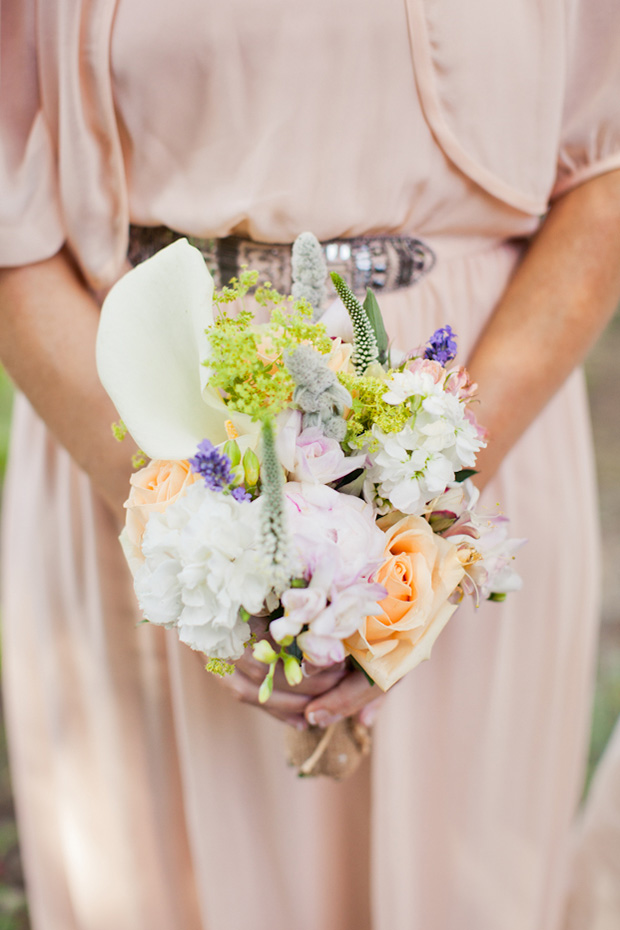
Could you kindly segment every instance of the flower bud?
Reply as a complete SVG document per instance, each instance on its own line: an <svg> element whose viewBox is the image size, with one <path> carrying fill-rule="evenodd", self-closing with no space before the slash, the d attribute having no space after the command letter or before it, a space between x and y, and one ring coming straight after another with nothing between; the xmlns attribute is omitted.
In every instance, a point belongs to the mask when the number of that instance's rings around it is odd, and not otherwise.
<svg viewBox="0 0 620 930"><path fill-rule="evenodd" d="M284 671L287 682L290 686L298 685L302 680L303 676L300 663L296 657L288 654L284 659Z"/></svg>
<svg viewBox="0 0 620 930"><path fill-rule="evenodd" d="M260 686L258 698L261 704L265 703L271 695L273 690L273 677L268 674Z"/></svg>
<svg viewBox="0 0 620 930"><path fill-rule="evenodd" d="M239 447L236 441L232 440L228 440L224 444L221 450L223 454L227 456L232 467L233 468L239 464L241 460L241 455Z"/></svg>
<svg viewBox="0 0 620 930"><path fill-rule="evenodd" d="M248 448L243 455L243 465L246 487L253 488L257 485L260 474L260 462L255 452Z"/></svg>
<svg viewBox="0 0 620 930"><path fill-rule="evenodd" d="M265 639L263 639L254 644L253 649L253 657L258 661L266 664L270 664L277 660L277 655L269 642Z"/></svg>
<svg viewBox="0 0 620 930"><path fill-rule="evenodd" d="M231 467L230 471L232 475L232 480L231 485L235 487L239 486L244 483L245 479L245 475L243 467L240 463L235 466Z"/></svg>

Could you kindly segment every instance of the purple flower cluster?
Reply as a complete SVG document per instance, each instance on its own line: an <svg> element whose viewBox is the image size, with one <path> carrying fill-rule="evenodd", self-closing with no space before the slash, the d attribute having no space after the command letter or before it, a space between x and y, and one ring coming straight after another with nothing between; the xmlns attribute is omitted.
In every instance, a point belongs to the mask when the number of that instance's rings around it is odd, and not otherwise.
<svg viewBox="0 0 620 930"><path fill-rule="evenodd" d="M455 335L449 325L437 329L430 338L424 353L424 358L437 361L443 365L455 358L457 351L457 345L455 339Z"/></svg>
<svg viewBox="0 0 620 930"><path fill-rule="evenodd" d="M240 502L252 501L251 495L247 491L243 485L240 485L232 490L231 494L234 499Z"/></svg>
<svg viewBox="0 0 620 930"><path fill-rule="evenodd" d="M231 472L231 460L224 454L219 452L207 438L199 443L197 455L189 459L190 464L193 471L200 474L204 477L206 487L213 491L221 491L228 487L234 478Z"/></svg>

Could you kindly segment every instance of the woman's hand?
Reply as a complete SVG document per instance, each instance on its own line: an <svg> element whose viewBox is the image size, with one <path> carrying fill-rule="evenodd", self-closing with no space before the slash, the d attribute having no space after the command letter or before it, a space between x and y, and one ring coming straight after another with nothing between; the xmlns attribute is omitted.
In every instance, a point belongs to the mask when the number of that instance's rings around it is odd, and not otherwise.
<svg viewBox="0 0 620 930"><path fill-rule="evenodd" d="M372 724L384 700L385 696L378 686L370 683L365 674L358 669L349 668L339 682L331 689L322 693L315 699L306 704L304 712L307 723L321 727L327 727L347 717L357 715L359 720L368 727Z"/></svg>
<svg viewBox="0 0 620 930"><path fill-rule="evenodd" d="M343 663L326 669L314 670L298 685L292 687L287 683L280 666L275 674L273 693L265 703L261 704L258 699L259 689L267 671L267 665L255 661L249 649L237 663L235 674L222 679L223 684L238 700L260 708L272 716L298 729L304 729L308 724L322 727L326 727L346 717L358 714L361 722L368 726L372 724L385 696L376 685L371 685L365 675L357 669L350 669Z"/></svg>
<svg viewBox="0 0 620 930"><path fill-rule="evenodd" d="M306 708L315 697L326 692L332 693L347 674L343 663L324 669L304 678L299 685L291 686L286 682L280 662L275 674L273 691L266 703L260 703L258 696L260 687L268 670L268 666L252 658L252 648L248 648L242 658L235 663L236 669L233 674L222 679L224 686L240 701L256 706L272 716L299 729L305 729L308 724L305 714Z"/></svg>
<svg viewBox="0 0 620 930"><path fill-rule="evenodd" d="M300 729L306 728L308 724L304 714L306 708L313 698L326 692L331 692L347 674L345 663L340 663L324 668L319 668L302 663L303 679L298 685L292 686L288 684L284 674L281 661L277 665L273 683L273 692L265 703L259 702L259 690L270 666L253 658L253 647L248 646L240 659L235 662L235 672L230 676L226 676L221 680L225 687L240 701L256 706L274 717ZM266 617L251 617L250 624L252 631L258 639L267 639L277 652L279 647L266 632Z"/></svg>

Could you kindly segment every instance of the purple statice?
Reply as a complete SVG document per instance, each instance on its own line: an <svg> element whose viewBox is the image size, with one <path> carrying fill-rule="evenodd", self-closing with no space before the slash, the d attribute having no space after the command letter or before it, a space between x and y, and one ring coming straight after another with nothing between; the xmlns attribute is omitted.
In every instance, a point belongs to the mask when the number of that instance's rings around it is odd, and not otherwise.
<svg viewBox="0 0 620 930"><path fill-rule="evenodd" d="M221 491L229 486L233 479L231 471L231 461L226 455L218 451L207 438L199 443L197 455L189 459L190 464L193 471L200 474L204 477L206 487L213 491Z"/></svg>
<svg viewBox="0 0 620 930"><path fill-rule="evenodd" d="M252 500L251 496L242 484L232 490L231 494L234 499L240 502L244 502Z"/></svg>
<svg viewBox="0 0 620 930"><path fill-rule="evenodd" d="M424 358L437 361L444 366L456 356L457 352L457 345L455 339L455 335L449 325L437 329L430 338L424 352Z"/></svg>

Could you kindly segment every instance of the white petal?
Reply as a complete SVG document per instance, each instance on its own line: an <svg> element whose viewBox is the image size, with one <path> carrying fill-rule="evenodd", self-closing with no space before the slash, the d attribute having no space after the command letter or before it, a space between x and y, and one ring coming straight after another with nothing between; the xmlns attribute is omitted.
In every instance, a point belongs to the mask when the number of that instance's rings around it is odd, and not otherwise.
<svg viewBox="0 0 620 930"><path fill-rule="evenodd" d="M97 365L100 378L128 429L140 448L151 458L168 459L185 459L194 453L198 442L207 437L217 443L223 431L222 413L203 403L202 392L207 375L201 363L208 355L208 344L204 330L213 323L212 303L213 281L200 252L181 238L129 272L112 288L103 305L97 340Z"/></svg>

